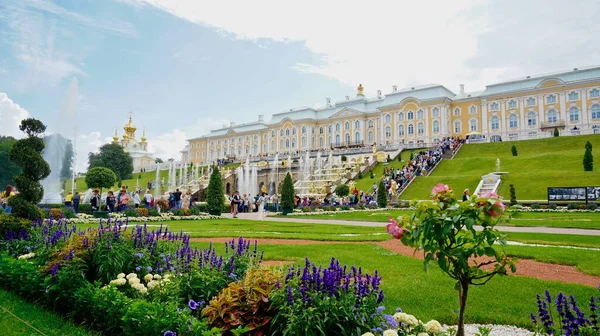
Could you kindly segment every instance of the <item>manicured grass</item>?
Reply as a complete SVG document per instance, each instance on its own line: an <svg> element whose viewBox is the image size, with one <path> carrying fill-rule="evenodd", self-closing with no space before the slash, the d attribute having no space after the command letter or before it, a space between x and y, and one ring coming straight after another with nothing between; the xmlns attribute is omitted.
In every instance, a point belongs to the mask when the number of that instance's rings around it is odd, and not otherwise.
<svg viewBox="0 0 600 336"><path fill-rule="evenodd" d="M510 173L502 177L503 181L499 191L500 195L506 199L510 198L509 189L510 183L515 185L517 199L530 200L547 200L547 187L556 186L589 186L600 185L600 175L596 173L583 171L582 160L586 141L590 141L595 148L600 148L600 135L583 135L520 141L464 145L456 157L452 160L443 160L432 174L426 177L418 177L401 196L402 200L423 199L428 199L432 189L438 183L448 184L459 194L466 188L474 191L483 175L496 171L496 159L500 158L501 164L500 170ZM519 155L514 158L511 153L511 148L513 144L517 147Z"/></svg>
<svg viewBox="0 0 600 336"><path fill-rule="evenodd" d="M515 246L510 245L506 247L507 254L515 257L527 259L532 259L543 262L555 264L576 266L579 271L591 275L600 276L600 251L551 247Z"/></svg>
<svg viewBox="0 0 600 336"><path fill-rule="evenodd" d="M383 173L384 168L388 167L391 169L399 169L406 165L410 157L411 152L417 153L423 149L417 149L413 150L405 150L400 153L401 159L404 161L400 162L398 161L398 157L394 158L391 162L381 162L376 165L372 172L375 174L374 178L371 178L369 173L365 174L362 179L358 179L356 182L356 188L365 192L372 192L373 183L379 181Z"/></svg>
<svg viewBox="0 0 600 336"><path fill-rule="evenodd" d="M514 213L510 221L501 225L510 226L535 227L540 226L566 228L595 229L600 229L600 213L578 213L574 212L570 213L532 212L522 212L520 213ZM396 218L401 215L409 216L414 211L410 210L389 209L385 211L375 211L347 212L334 214L312 215L300 218L308 220L312 219L320 219L343 220L373 222L387 222L390 217Z"/></svg>
<svg viewBox="0 0 600 336"><path fill-rule="evenodd" d="M147 186L148 182L154 180L156 177L156 171L151 172L135 173L132 174L132 179L123 180L121 185L125 185L129 186L130 190L134 189L136 185L136 182L139 178L139 185L144 191ZM83 192L87 191L88 188L85 182L85 177L76 178L76 191ZM160 170L159 173L160 178L165 180L165 185L168 181L168 170ZM70 191L71 189L71 180L67 180L65 190ZM118 189L118 181L113 187L114 189ZM138 177L141 175L141 178Z"/></svg>
<svg viewBox="0 0 600 336"><path fill-rule="evenodd" d="M249 238L274 238L337 241L375 241L390 240L389 236L381 227L369 227L338 225L311 224L309 220L300 223L278 222L226 219L216 219L218 220L174 221L165 221L164 224L169 226L169 231L176 232L182 231L190 233L191 237L197 238L204 237L237 237L241 236ZM97 227L97 224L79 224L77 228ZM148 223L151 229L160 226L159 222Z"/></svg>
<svg viewBox="0 0 600 336"><path fill-rule="evenodd" d="M507 234L507 241L515 241L530 244L560 245L565 246L591 247L596 248L600 248L600 236L571 235L569 234L557 234L535 233L515 233L511 232Z"/></svg>
<svg viewBox="0 0 600 336"><path fill-rule="evenodd" d="M25 301L17 295L0 289L0 305L19 318L25 321L46 335L54 335L58 336L63 335L98 335L98 334L90 332L85 329L65 320L57 314L44 310L42 307ZM0 308L0 335L31 335L39 336L40 334L32 328Z"/></svg>
<svg viewBox="0 0 600 336"><path fill-rule="evenodd" d="M333 245L262 245L258 248L265 251L265 260L291 260L300 264L306 256L313 262L324 265L328 264L331 257L335 256L344 264L361 266L363 270L372 273L376 268L383 277L382 286L386 294L385 304L387 312L393 312L396 307L401 307L404 311L415 315L424 321L436 319L443 323L456 323L457 315L457 293L454 289L454 282L441 272L434 264L430 265L428 273L424 271L422 261L396 254L372 244L337 244ZM530 328L529 313L536 311L535 295L547 289L554 294L560 291L574 295L579 302L588 301L591 295L597 295L597 289L580 285L546 281L523 277L508 276L493 278L486 286L471 286L467 308L466 319L468 323L481 323L510 324ZM207 244L195 244L199 246L207 246Z"/></svg>

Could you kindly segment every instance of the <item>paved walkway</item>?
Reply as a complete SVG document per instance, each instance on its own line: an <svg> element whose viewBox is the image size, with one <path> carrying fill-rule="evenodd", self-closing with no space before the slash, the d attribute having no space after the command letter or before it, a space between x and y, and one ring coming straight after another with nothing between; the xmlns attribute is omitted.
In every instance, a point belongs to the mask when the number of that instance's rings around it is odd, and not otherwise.
<svg viewBox="0 0 600 336"><path fill-rule="evenodd" d="M379 227L384 227L389 223L385 222L374 222L321 219L314 219L309 216L291 216L289 217L264 217L266 221L284 222L303 223L309 222L315 224L345 225L354 226ZM569 234L595 236L600 236L600 230L584 229L546 227L542 226L532 227L496 226L496 229L502 232L544 233L555 234ZM258 213L242 213L238 215L238 219L258 220ZM223 214L224 217L231 218L231 214Z"/></svg>

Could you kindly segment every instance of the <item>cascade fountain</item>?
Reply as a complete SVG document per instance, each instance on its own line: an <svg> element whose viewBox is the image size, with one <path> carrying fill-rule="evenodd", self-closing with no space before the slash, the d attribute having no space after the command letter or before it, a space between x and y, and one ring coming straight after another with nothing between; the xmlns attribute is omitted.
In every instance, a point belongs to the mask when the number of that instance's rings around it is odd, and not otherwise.
<svg viewBox="0 0 600 336"><path fill-rule="evenodd" d="M160 185L159 181L160 177L159 168L160 163L156 163L156 170L154 192L154 197L157 198L160 196Z"/></svg>
<svg viewBox="0 0 600 336"><path fill-rule="evenodd" d="M302 167L303 177L304 180L308 180L310 177L310 166L311 168L310 159L310 155L309 151L306 151L305 156L304 162L304 166Z"/></svg>
<svg viewBox="0 0 600 336"><path fill-rule="evenodd" d="M72 78L67 93L66 99L58 117L56 125L49 125L49 131L54 133L47 138L47 142L44 150L42 154L44 159L50 166L51 171L49 176L41 181L44 191L42 203L62 203L62 188L60 180L63 167L64 158L67 153L67 143L65 138L71 137L74 156L72 164L74 169L76 160L75 152L76 154L77 116L76 111L77 107L78 91L78 82L76 78ZM73 169L72 192L74 187L74 175L75 173Z"/></svg>
<svg viewBox="0 0 600 336"><path fill-rule="evenodd" d="M278 172L279 166L278 157L278 153L276 153L270 168L270 181L273 186L272 189L270 186L269 191L271 195L273 195L277 193L278 180L279 180Z"/></svg>
<svg viewBox="0 0 600 336"><path fill-rule="evenodd" d="M322 167L322 157L321 151L318 151L316 156L315 165L315 172L316 174L316 170L320 170Z"/></svg>

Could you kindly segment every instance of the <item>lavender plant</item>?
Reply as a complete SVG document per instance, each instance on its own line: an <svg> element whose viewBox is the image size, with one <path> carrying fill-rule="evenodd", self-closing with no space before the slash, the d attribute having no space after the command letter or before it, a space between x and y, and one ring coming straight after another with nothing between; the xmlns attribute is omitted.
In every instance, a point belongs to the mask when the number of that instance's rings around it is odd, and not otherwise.
<svg viewBox="0 0 600 336"><path fill-rule="evenodd" d="M589 302L589 309L590 313L587 317L572 295L567 297L562 293L558 293L554 301L548 289L546 290L543 297L538 294L536 300L538 309L536 314L532 313L530 315L535 331L544 335L565 335L569 336L573 335L584 336L600 335L599 310L598 304L600 301L600 296L597 297L591 296Z"/></svg>

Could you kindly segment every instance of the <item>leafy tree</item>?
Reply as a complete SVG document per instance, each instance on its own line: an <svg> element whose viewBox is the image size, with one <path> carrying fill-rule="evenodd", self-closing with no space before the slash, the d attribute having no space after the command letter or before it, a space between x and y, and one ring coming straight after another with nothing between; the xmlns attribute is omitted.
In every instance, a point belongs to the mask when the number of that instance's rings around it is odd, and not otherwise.
<svg viewBox="0 0 600 336"><path fill-rule="evenodd" d="M100 188L100 196L102 193L102 189L111 187L116 183L117 177L115 173L110 169L103 167L96 167L90 169L87 173L85 177L85 181L88 187L96 189L96 188ZM102 201L100 199L100 204Z"/></svg>
<svg viewBox="0 0 600 336"><path fill-rule="evenodd" d="M0 188L4 188L6 185L10 185L14 183L13 180L15 176L21 172L21 170L19 166L11 160L9 158L9 153L14 144L17 140L11 137L0 136L0 162L3 164L0 164Z"/></svg>
<svg viewBox="0 0 600 336"><path fill-rule="evenodd" d="M101 146L98 153L89 153L89 169L97 167L103 167L111 169L121 180L130 179L133 171L133 161L129 153L125 152L122 146L115 144L106 144Z"/></svg>
<svg viewBox="0 0 600 336"><path fill-rule="evenodd" d="M447 185L438 184L432 191L434 201L423 201L418 203L416 212L411 216L401 217L400 223L391 219L386 230L396 239L401 239L403 244L415 248L415 252L424 253L424 264L426 268L431 261L436 262L440 269L456 282L458 291L459 313L457 336L464 336L464 317L470 285L484 285L496 275L505 275L510 270L516 272L515 262L504 253L504 235L495 229L496 225L505 222L504 207L497 194L490 193L471 202L459 202ZM483 256L487 258L478 261L474 258Z"/></svg>
<svg viewBox="0 0 600 336"><path fill-rule="evenodd" d="M382 180L380 180L377 189L377 201L378 207L383 208L387 207L387 198L386 191L384 183L382 178Z"/></svg>
<svg viewBox="0 0 600 336"><path fill-rule="evenodd" d="M156 158L155 161L155 163L164 163L164 161L160 158Z"/></svg>
<svg viewBox="0 0 600 336"><path fill-rule="evenodd" d="M585 150L584 156L583 159L583 163L584 171L593 171L593 157L591 148L587 147Z"/></svg>
<svg viewBox="0 0 600 336"><path fill-rule="evenodd" d="M512 155L514 156L518 156L518 152L516 146L513 144L511 148Z"/></svg>
<svg viewBox="0 0 600 336"><path fill-rule="evenodd" d="M514 184L510 184L510 203L511 205L515 205L517 204L516 193L515 189Z"/></svg>
<svg viewBox="0 0 600 336"><path fill-rule="evenodd" d="M593 147L591 143L589 142L591 141L587 141L585 145L586 150L588 148L591 150L593 150Z"/></svg>
<svg viewBox="0 0 600 336"><path fill-rule="evenodd" d="M209 180L209 184L207 188L207 208L210 214L215 215L220 215L223 207L224 201L224 193L222 180L221 175L219 169L215 166L213 170Z"/></svg>
<svg viewBox="0 0 600 336"><path fill-rule="evenodd" d="M20 217L34 219L41 218L41 211L35 206L42 199L44 191L42 185L38 182L47 177L50 173L50 168L47 162L43 158L41 154L44 148L44 141L38 136L45 131L46 127L41 121L31 118L21 120L20 130L26 133L28 137L15 142L9 152L9 158L21 168L21 173L15 176L14 180L17 188L20 193L10 198L9 203L13 208L14 214Z"/></svg>
<svg viewBox="0 0 600 336"><path fill-rule="evenodd" d="M285 175L281 189L281 199L280 204L283 214L286 215L292 212L294 208L294 200L295 192L293 184L292 178L289 172Z"/></svg>
<svg viewBox="0 0 600 336"><path fill-rule="evenodd" d="M336 185L335 191L334 189L335 194L341 197L347 197L350 191L349 188L349 186L345 184L341 184L337 186Z"/></svg>

